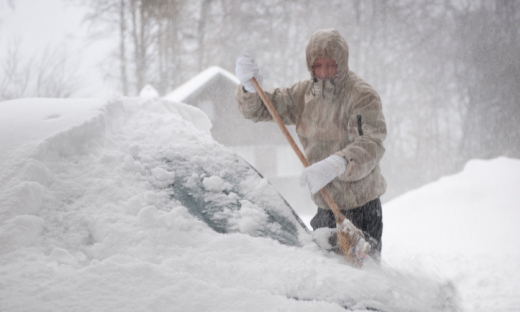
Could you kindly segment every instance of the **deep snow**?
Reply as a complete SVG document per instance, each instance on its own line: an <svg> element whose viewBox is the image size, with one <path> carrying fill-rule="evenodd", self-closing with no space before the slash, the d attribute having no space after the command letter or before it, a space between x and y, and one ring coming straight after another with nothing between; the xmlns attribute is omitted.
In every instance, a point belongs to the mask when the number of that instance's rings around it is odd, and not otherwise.
<svg viewBox="0 0 520 312"><path fill-rule="evenodd" d="M245 203L242 209L228 215L236 221L235 233L217 233L172 198L168 186L175 181L176 173L163 161L167 156L181 152L197 164L225 163L234 154L209 137L210 122L200 110L183 104L151 99L120 98L109 101L85 100L26 99L1 103L0 136L0 311L322 311L364 310L369 307L387 311L446 311L461 298L460 307L470 311L514 311L520 309L518 286L520 279L518 243L520 234L514 223L520 215L514 192L520 184L520 161L504 158L487 161L471 161L462 173L448 177L405 195L384 206L383 263L381 267L369 262L362 270L349 267L341 257L321 250L306 231L298 231L300 247L284 245L273 239L258 236L258 228L266 224L260 207ZM274 203L273 189L261 177L252 177L242 186L270 203ZM199 177L208 192L218 193L227 189L223 176Z"/></svg>
<svg viewBox="0 0 520 312"><path fill-rule="evenodd" d="M384 231L383 256L392 267L413 266L421 270L426 268L451 279L457 287L463 304L464 311L520 311L520 229L518 222L520 215L520 202L517 197L520 187L520 160L502 157L491 160L472 160L467 163L463 171L454 175L444 177L437 181L410 192L384 205Z"/></svg>

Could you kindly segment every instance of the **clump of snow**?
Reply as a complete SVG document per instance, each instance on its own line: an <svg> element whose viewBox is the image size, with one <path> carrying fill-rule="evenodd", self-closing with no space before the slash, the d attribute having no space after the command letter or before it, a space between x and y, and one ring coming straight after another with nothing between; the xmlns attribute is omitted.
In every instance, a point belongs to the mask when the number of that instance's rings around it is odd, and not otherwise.
<svg viewBox="0 0 520 312"><path fill-rule="evenodd" d="M160 167L157 167L150 170L153 176L157 181L153 184L159 187L165 187L174 183L176 177L174 172L167 171L167 170Z"/></svg>
<svg viewBox="0 0 520 312"><path fill-rule="evenodd" d="M257 206L246 200L240 201L241 205L239 212L239 217L236 221L238 228L241 233L247 233L254 236L258 230L262 228L264 224L266 224L268 220L268 216L262 209Z"/></svg>
<svg viewBox="0 0 520 312"><path fill-rule="evenodd" d="M5 254L16 250L23 247L28 247L32 246L39 236L42 234L43 230L44 220L36 216L28 215L20 215L7 220L0 225L0 254Z"/></svg>
<svg viewBox="0 0 520 312"><path fill-rule="evenodd" d="M313 231L312 235L314 240L322 249L327 250L331 250L333 247L330 242L330 238L335 232L336 234L336 229L323 227L325 228L319 228L314 231Z"/></svg>
<svg viewBox="0 0 520 312"><path fill-rule="evenodd" d="M171 183L173 183L173 182L175 178L175 173L171 172L169 172L163 168L157 167L151 170L152 175L157 179L161 181L167 181Z"/></svg>
<svg viewBox="0 0 520 312"><path fill-rule="evenodd" d="M206 190L217 193L224 191L226 189L224 180L217 176L212 176L210 177L205 177L202 182Z"/></svg>
<svg viewBox="0 0 520 312"><path fill-rule="evenodd" d="M268 226L268 219L269 217L264 210L247 200L240 200L240 210L235 210L225 209L221 212L216 214L217 218L228 221L230 231L236 230L236 231L254 236L258 236L260 230ZM275 226L274 224L269 226Z"/></svg>
<svg viewBox="0 0 520 312"><path fill-rule="evenodd" d="M144 88L140 91L139 96L141 98L157 98L159 97L159 93L158 92L154 87L149 84L148 84L143 87Z"/></svg>
<svg viewBox="0 0 520 312"><path fill-rule="evenodd" d="M205 189L210 192L216 193L220 193L226 191L228 191L232 189L232 185L221 178L222 177L216 176L211 176L209 177L204 177L202 181L202 183Z"/></svg>
<svg viewBox="0 0 520 312"><path fill-rule="evenodd" d="M211 132L212 124L210 120L204 112L198 108L193 106L178 102L164 101L170 104L166 107L169 107L170 112L178 114L185 120L189 122L193 125L199 130L211 136Z"/></svg>
<svg viewBox="0 0 520 312"><path fill-rule="evenodd" d="M5 193L0 198L1 202L5 203L5 209L0 211L0 215L4 218L8 218L20 215L37 215L41 208L44 196L43 191L43 187L40 183L32 181L23 181L18 184L13 186L12 188L6 189Z"/></svg>

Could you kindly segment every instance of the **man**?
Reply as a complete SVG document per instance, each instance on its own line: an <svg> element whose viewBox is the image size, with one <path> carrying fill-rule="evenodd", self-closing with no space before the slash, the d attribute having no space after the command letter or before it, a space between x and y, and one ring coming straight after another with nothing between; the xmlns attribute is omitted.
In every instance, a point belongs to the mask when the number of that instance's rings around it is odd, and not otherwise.
<svg viewBox="0 0 520 312"><path fill-rule="evenodd" d="M299 82L288 88L278 88L266 93L286 125L294 125L305 154L311 165L302 172L301 179L302 186L307 184L312 194L312 198L319 210L310 222L314 230L324 227L334 228L336 224L333 214L320 193L318 191L326 185L329 193L344 215L365 234L365 239L371 244L371 256L378 259L381 251L382 223L382 214L380 196L386 191L386 183L381 174L379 163L384 153L383 142L386 136L386 125L379 96L373 88L353 72L349 70L348 61L349 51L347 43L337 30L329 29L316 31L309 40L306 50L306 62L312 79ZM237 90L236 95L240 110L244 117L256 122L273 120L250 81L253 76L261 83L262 77L256 64L248 55L237 59L236 74L242 84Z"/></svg>

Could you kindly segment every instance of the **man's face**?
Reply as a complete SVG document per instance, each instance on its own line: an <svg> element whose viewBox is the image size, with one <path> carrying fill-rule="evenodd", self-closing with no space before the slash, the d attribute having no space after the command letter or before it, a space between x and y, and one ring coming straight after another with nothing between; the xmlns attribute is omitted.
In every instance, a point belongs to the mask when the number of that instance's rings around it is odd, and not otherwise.
<svg viewBox="0 0 520 312"><path fill-rule="evenodd" d="M333 59L325 58L317 58L312 66L314 74L317 78L322 79L324 80L333 78L337 73L337 71L338 67L336 63Z"/></svg>

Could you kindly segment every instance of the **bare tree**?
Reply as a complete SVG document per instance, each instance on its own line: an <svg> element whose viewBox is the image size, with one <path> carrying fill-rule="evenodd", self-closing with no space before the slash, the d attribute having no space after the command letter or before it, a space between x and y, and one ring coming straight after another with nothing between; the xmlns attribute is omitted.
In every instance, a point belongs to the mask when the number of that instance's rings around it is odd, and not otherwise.
<svg viewBox="0 0 520 312"><path fill-rule="evenodd" d="M15 7L14 0L0 0L0 9L4 7L5 6L6 6L12 9Z"/></svg>
<svg viewBox="0 0 520 312"><path fill-rule="evenodd" d="M9 44L7 55L2 64L2 70L0 73L0 100L6 100L27 97L53 97L64 98L72 96L74 93L80 90L80 85L77 72L77 67L71 64L69 55L66 49L60 48L53 49L47 48L40 57L33 56L26 60L22 54L21 44L19 40Z"/></svg>
<svg viewBox="0 0 520 312"><path fill-rule="evenodd" d="M31 75L31 62L22 65L20 51L20 45L19 41L10 44L7 53L6 57L2 64L2 71L0 83L0 101L18 98L25 97L27 93Z"/></svg>
<svg viewBox="0 0 520 312"><path fill-rule="evenodd" d="M120 71L121 76L120 81L121 79L121 86L123 94L128 94L129 88L128 84L127 73L126 38L127 25L126 22L126 0L120 0L119 9L119 38L120 42L119 49Z"/></svg>

